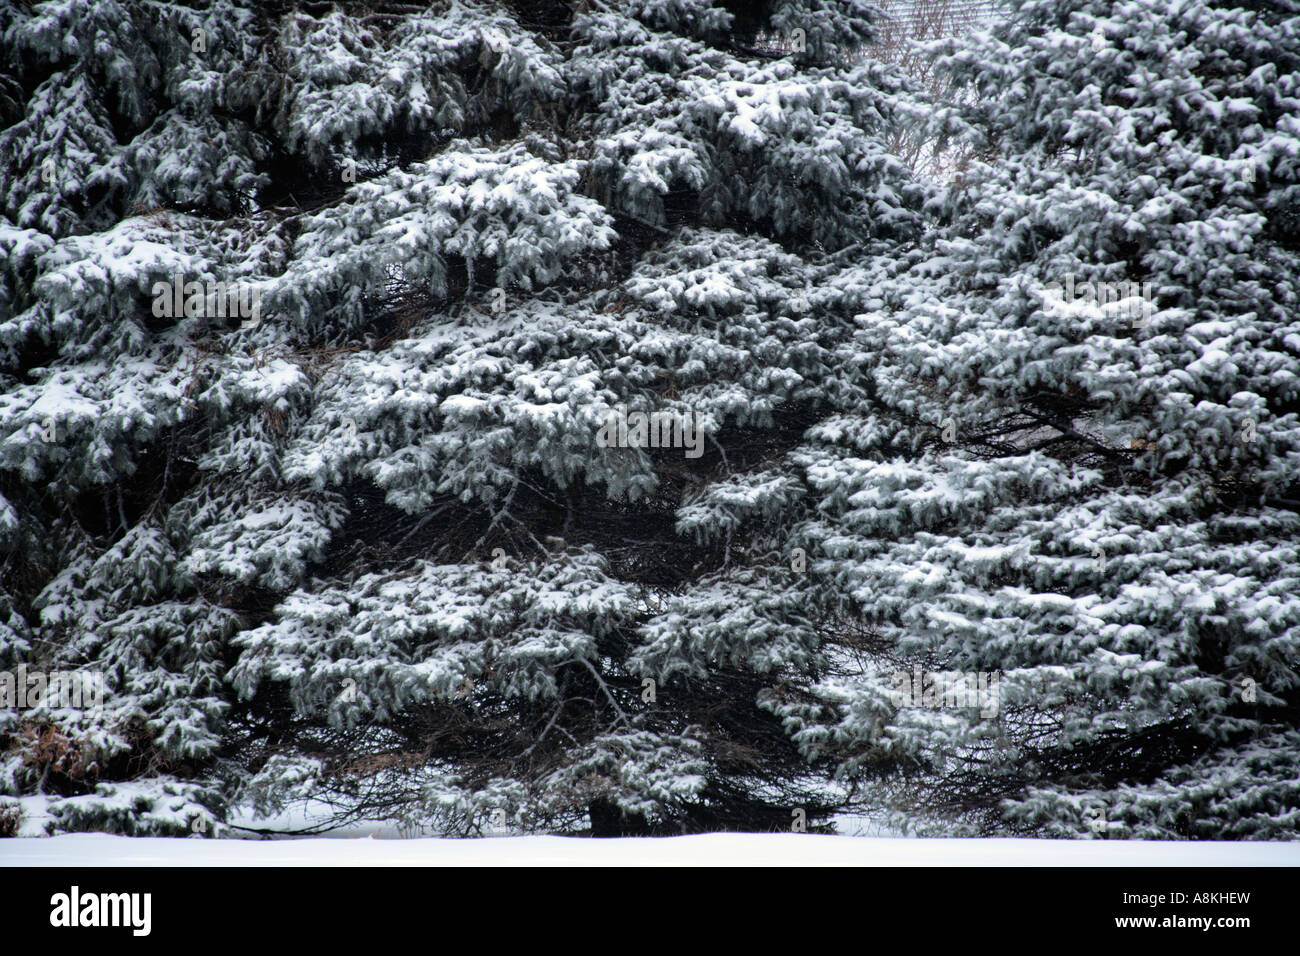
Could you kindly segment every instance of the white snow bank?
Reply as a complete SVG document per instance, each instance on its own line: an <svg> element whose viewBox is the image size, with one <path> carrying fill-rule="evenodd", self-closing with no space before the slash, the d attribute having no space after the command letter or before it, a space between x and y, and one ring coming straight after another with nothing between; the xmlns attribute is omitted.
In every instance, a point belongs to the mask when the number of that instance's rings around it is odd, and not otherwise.
<svg viewBox="0 0 1300 956"><path fill-rule="evenodd" d="M44 838L0 840L0 866L327 866L354 865L537 866L570 865L631 866L679 865L1020 866L1300 866L1300 842L1175 842L868 838L789 834L717 834L655 839L591 839L539 836L472 839L300 839L271 841L138 838L93 834L78 834Z"/></svg>

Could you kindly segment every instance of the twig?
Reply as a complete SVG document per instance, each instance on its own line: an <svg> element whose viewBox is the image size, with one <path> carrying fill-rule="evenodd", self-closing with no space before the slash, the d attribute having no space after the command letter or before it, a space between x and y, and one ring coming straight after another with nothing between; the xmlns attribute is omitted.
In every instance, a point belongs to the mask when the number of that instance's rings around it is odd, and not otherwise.
<svg viewBox="0 0 1300 956"><path fill-rule="evenodd" d="M599 686L618 714L620 718L626 726L631 727L631 723L613 695L604 679L588 659L584 657L577 658L592 674L596 679Z"/></svg>

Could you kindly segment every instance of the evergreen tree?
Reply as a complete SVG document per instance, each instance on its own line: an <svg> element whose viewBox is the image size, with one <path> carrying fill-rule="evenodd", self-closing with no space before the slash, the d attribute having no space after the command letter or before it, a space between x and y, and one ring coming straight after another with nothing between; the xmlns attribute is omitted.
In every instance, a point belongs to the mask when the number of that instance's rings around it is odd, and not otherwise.
<svg viewBox="0 0 1300 956"><path fill-rule="evenodd" d="M103 669L110 692L101 713L22 710L5 716L4 792L46 795L54 828L216 833L232 805L271 810L303 795L333 800L340 819L372 814L472 833L503 817L511 826L610 833L819 826L847 800L800 751L768 699L838 671L819 598L790 570L789 527L808 490L790 454L823 405L859 399L839 363L855 330L845 301L815 301L831 253L876 257L919 236L924 190L880 143L905 113L910 86L900 75L845 55L873 35L867 8L853 2L780 3L739 12L700 0L587 5L453 3L330 8L217 1L185 8L127 1L46 3L7 14L2 33L23 117L4 133L4 389L0 451L6 528L4 663ZM611 413L681 413L694 449L599 441ZM186 283L231 283L257 296L261 314L219 315ZM776 55L763 43L798 30L801 49Z"/></svg>
<svg viewBox="0 0 1300 956"><path fill-rule="evenodd" d="M1153 838L1295 838L1300 812L1299 490L1297 181L1300 11L1288 2L1250 11L1227 3L1025 1L993 31L933 45L936 63L958 95L930 115L934 136L947 136L961 162L953 180L931 206L938 222L909 266L880 279L853 346L870 363L875 413L813 428L845 451L817 450L808 467L821 512L806 528L822 574L871 621L877 674L782 707L808 753L841 753L843 773L870 777L877 756L906 765L895 805L930 810L967 831ZM918 662L941 673L1003 672L997 720L968 709L895 708L890 679Z"/></svg>
<svg viewBox="0 0 1300 956"><path fill-rule="evenodd" d="M0 670L93 669L106 675L105 706L0 708L0 793L43 801L52 830L219 834L236 806L272 812L302 798L326 802L336 822L375 816L467 835L499 828L603 834L825 828L838 810L883 811L942 832L1173 838L1295 838L1300 811L1300 552L1296 198L1300 133L1300 14L1291 3L1021 0L996 28L932 46L939 81L923 83L872 57L875 11L856 0L374 4L54 0L0 13L7 126L0 143ZM936 183L912 173L897 144L922 142L956 172Z"/></svg>

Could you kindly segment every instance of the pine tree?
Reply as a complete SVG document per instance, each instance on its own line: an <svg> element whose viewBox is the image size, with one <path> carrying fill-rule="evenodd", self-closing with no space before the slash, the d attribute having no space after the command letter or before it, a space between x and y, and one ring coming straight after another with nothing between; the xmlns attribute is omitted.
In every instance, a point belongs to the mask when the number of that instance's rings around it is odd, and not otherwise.
<svg viewBox="0 0 1300 956"><path fill-rule="evenodd" d="M1285 3L1023 0L995 27L931 45L935 77L916 79L874 57L875 12L856 0L670 0L332 5L63 0L2 12L0 251L0 670L91 669L106 677L104 706L0 709L0 792L42 805L54 830L218 834L240 807L271 813L303 799L335 809L323 827L369 816L450 833L827 829L838 811L881 812L937 832L1165 838L1296 838L1297 820L1300 435L1296 225L1300 11ZM901 143L939 172L936 183L908 168Z"/></svg>
<svg viewBox="0 0 1300 956"><path fill-rule="evenodd" d="M792 452L823 407L861 401L858 372L840 366L854 331L849 298L815 291L848 257L877 258L919 237L925 189L881 143L907 114L911 85L898 73L847 56L873 35L868 8L855 2L777 3L736 12L704 0L646 0L624 6L462 3L316 7L220 1L187 8L126 1L40 4L5 15L3 51L17 78L23 117L2 135L4 396L0 406L5 542L3 663L101 669L110 694L97 714L33 708L5 718L3 792L44 796L54 829L217 833L235 805L270 811L298 798L329 798L343 819L377 815L464 834L492 827L636 833L819 827L849 799L798 747L770 702L840 670L821 597L792 566L790 526L808 508L806 483ZM677 446L604 447L598 438L612 414L680 415ZM214 315L211 283L231 283L258 297L258 314Z"/></svg>
<svg viewBox="0 0 1300 956"><path fill-rule="evenodd" d="M843 774L869 778L878 759L908 766L891 802L937 815L949 831L1182 839L1296 838L1300 804L1296 767L1300 695L1299 492L1297 174L1300 20L1289 2L1251 11L1226 3L1123 3L1026 0L997 28L930 48L957 95L929 115L936 136L948 136L958 170L931 207L938 221L910 266L880 278L854 345L871 366L877 413L812 429L844 450L818 450L808 467L821 512L807 530L814 569L867 614L877 647L875 677L782 705L808 751L841 753ZM996 718L966 708L898 707L892 681L918 664L942 674L1002 673Z"/></svg>

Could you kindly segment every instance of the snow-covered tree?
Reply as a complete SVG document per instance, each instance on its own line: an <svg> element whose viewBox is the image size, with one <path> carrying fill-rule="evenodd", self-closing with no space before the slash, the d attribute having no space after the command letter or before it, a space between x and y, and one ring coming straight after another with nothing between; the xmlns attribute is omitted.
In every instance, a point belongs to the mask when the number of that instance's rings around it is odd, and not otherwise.
<svg viewBox="0 0 1300 956"><path fill-rule="evenodd" d="M783 531L808 491L788 453L827 398L848 387L835 354L855 333L849 313L814 292L828 253L874 257L919 237L924 190L881 142L909 112L909 83L868 60L850 66L845 55L872 37L869 9L855 2L778 3L738 13L705 0L555 5L267 5L223 0L183 7L126 1L41 3L4 14L3 43L23 115L3 135L0 450L5 531L3 663L101 670L110 693L97 712L24 709L4 715L3 791L45 795L54 828L214 833L237 802L268 810L300 796L329 797L347 815L385 815L470 833L491 825L624 832L815 826L846 799L803 754L766 700L834 671L817 596L792 574ZM616 411L689 418L696 448L606 447L598 436ZM804 45L784 56L763 52L761 38L799 32Z"/></svg>
<svg viewBox="0 0 1300 956"><path fill-rule="evenodd" d="M859 274L871 293L851 348L869 364L875 413L820 421L807 436L827 445L804 453L819 512L807 526L812 573L829 579L870 622L876 677L825 685L821 700L782 703L807 752L840 754L844 774L869 778L878 762L904 764L895 806L930 809L971 828L1045 835L1162 838L1295 838L1299 819L1300 521L1300 264L1295 217L1300 186L1300 12L1291 2L1246 9L1230 3L1025 1L997 28L932 47L958 94L931 121L966 163L930 207L939 222L905 268ZM890 679L918 663L939 673L1002 672L997 719L966 709L897 707Z"/></svg>
<svg viewBox="0 0 1300 956"><path fill-rule="evenodd" d="M51 0L0 13L1 107L12 114L0 151L0 670L85 669L105 675L104 706L0 709L0 793L43 800L53 829L219 834L236 806L271 812L299 799L457 834L506 828L607 834L822 827L837 810L882 811L949 831L1162 838L1293 838L1297 832L1300 409L1295 208L1300 137L1300 17L1290 3L1248 6L1204 0L1024 0L994 29L937 43L932 91L872 56L875 11L856 0L361 4ZM957 173L932 183L896 154L920 136Z"/></svg>

